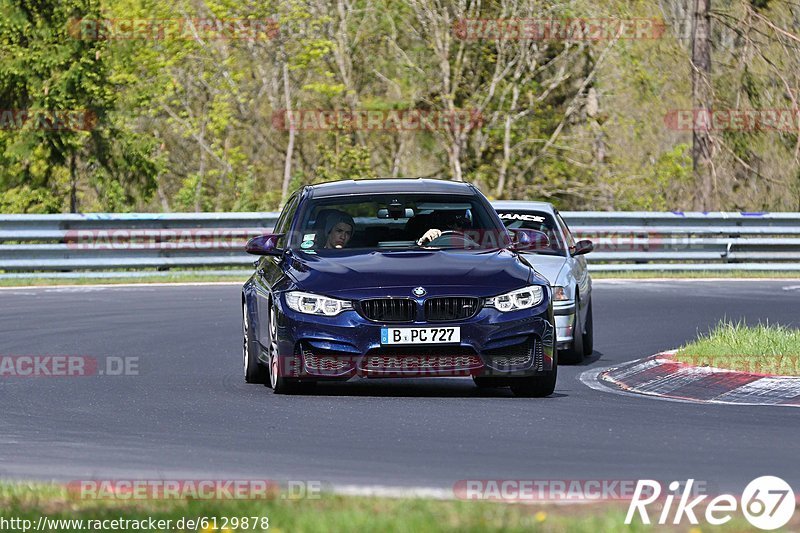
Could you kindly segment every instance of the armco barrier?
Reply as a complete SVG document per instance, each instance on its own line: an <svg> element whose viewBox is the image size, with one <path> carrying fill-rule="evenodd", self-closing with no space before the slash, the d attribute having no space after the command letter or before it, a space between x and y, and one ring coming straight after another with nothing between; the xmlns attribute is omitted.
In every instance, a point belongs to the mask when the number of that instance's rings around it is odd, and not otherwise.
<svg viewBox="0 0 800 533"><path fill-rule="evenodd" d="M43 271L66 277L92 276L113 277L130 274L115 271L142 269L163 271L172 268L251 268L254 258L242 252L244 243L249 237L267 232L275 225L278 213L272 212L252 213L215 213L40 215L0 215L0 270L3 277L33 276ZM800 270L800 213L726 213L582 212L562 212L576 239L589 238L595 242L595 251L587 256L592 271L672 270L677 271L704 270ZM241 275L245 270L215 270Z"/></svg>

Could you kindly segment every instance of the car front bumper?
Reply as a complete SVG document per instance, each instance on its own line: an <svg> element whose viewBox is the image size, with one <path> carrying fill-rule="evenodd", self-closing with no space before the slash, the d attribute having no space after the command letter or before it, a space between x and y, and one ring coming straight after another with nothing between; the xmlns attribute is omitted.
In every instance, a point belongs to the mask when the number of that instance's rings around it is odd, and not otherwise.
<svg viewBox="0 0 800 533"><path fill-rule="evenodd" d="M460 376L493 377L521 377L539 374L553 370L556 334L554 314L548 299L532 309L504 313L484 306L471 318L459 321L441 322L376 323L365 318L352 309L333 317L304 314L288 309L282 296L278 301L277 316L279 365L283 376L313 380L345 380L357 375L370 378L385 377ZM452 344L381 345L381 329L385 327L445 327L460 326L461 341Z"/></svg>
<svg viewBox="0 0 800 533"><path fill-rule="evenodd" d="M569 348L573 341L576 308L575 301L568 301L558 302L554 304L554 310L556 330L557 346L558 350Z"/></svg>

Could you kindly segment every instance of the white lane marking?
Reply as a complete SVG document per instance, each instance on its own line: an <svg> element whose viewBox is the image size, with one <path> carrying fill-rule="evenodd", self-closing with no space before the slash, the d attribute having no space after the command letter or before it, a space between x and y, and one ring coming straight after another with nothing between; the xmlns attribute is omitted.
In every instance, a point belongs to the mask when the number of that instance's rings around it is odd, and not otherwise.
<svg viewBox="0 0 800 533"><path fill-rule="evenodd" d="M453 490L433 487L397 487L377 485L342 485L334 484L331 490L334 494L348 496L358 496L396 498L423 498L441 500L461 500L455 494ZM544 503L551 505L562 506L585 505L594 503L590 500L556 500L545 502L541 500L533 499L529 500L513 500L505 503L520 505L540 505ZM496 503L504 503L501 499Z"/></svg>
<svg viewBox="0 0 800 533"><path fill-rule="evenodd" d="M715 400L708 400L704 401L696 400L690 400L660 396L652 393L636 393L616 388L602 381L598 376L603 372L616 368L618 366L612 366L588 370L575 377L589 388L599 391L623 396L679 403L685 403L705 406L714 405L768 407L800 407L799 405L779 404L773 404L742 402L735 402Z"/></svg>
<svg viewBox="0 0 800 533"><path fill-rule="evenodd" d="M448 489L428 487L397 487L377 485L333 485L332 492L339 495L354 496L380 497L393 498L424 498L442 500L451 500L456 499L452 489Z"/></svg>
<svg viewBox="0 0 800 533"><path fill-rule="evenodd" d="M706 405L705 402L692 401L675 398L662 397L631 392L614 387L610 384L607 384L600 380L599 375L603 372L616 368L615 366L588 370L575 377L585 385L594 390L613 394L641 399L650 399L680 403L699 404Z"/></svg>
<svg viewBox="0 0 800 533"><path fill-rule="evenodd" d="M800 291L800 285L794 285L790 286L784 286L782 289L785 291Z"/></svg>

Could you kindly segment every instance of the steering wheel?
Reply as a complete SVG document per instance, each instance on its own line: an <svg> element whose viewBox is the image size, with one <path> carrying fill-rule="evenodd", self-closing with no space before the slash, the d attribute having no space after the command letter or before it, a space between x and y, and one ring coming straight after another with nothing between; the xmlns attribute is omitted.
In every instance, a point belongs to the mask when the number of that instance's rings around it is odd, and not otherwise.
<svg viewBox="0 0 800 533"><path fill-rule="evenodd" d="M428 242L425 246L447 246L469 248L475 247L480 244L467 236L464 232L456 230L446 230L441 233L440 236Z"/></svg>

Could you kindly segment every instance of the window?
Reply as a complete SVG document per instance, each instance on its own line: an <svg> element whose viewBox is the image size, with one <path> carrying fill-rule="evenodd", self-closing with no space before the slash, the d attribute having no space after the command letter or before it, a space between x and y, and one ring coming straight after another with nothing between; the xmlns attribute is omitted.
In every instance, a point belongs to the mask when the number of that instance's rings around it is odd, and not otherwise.
<svg viewBox="0 0 800 533"><path fill-rule="evenodd" d="M571 251L575 248L575 241L568 227L559 213L556 213L556 216L567 242L567 245Z"/></svg>
<svg viewBox="0 0 800 533"><path fill-rule="evenodd" d="M284 234L284 236L279 239L277 244L280 249L285 246L291 224L297 210L299 202L299 194L295 194L290 198L279 217L273 230L273 233Z"/></svg>
<svg viewBox="0 0 800 533"><path fill-rule="evenodd" d="M435 194L413 194L406 193L363 196L327 197L311 199L304 210L290 246L306 251L316 252L326 248L335 253L331 248L340 248L330 235L339 224L344 224L350 232L343 249L399 249L420 248L417 242L429 229L438 229L446 234L422 246L439 248L493 249L507 246L508 236L504 229L496 224L487 205L479 197Z"/></svg>
<svg viewBox="0 0 800 533"><path fill-rule="evenodd" d="M566 249L560 234L557 223L553 216L549 213L544 211L533 211L527 210L523 211L501 210L498 213L502 221L509 230L520 229L528 229L540 231L546 234L550 242L550 249L536 249L535 253L550 255L566 255Z"/></svg>

